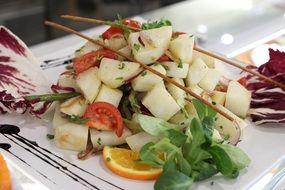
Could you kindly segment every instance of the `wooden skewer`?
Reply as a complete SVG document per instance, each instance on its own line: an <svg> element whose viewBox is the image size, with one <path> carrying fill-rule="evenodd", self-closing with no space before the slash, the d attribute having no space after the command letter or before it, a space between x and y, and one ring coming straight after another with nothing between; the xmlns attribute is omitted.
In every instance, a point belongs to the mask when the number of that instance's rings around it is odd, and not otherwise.
<svg viewBox="0 0 285 190"><path fill-rule="evenodd" d="M194 46L194 50L203 53L207 55L215 58L219 60L223 61L223 62L238 68L251 74L259 77L266 81L267 81L285 90L285 85L257 72L240 65L235 61L219 55L212 52L204 49L200 47ZM90 18L81 17L69 15L62 15L61 18L67 19L80 22L84 22L100 24L106 24L106 21ZM143 29L127 26L130 29L136 31L140 31Z"/></svg>
<svg viewBox="0 0 285 190"><path fill-rule="evenodd" d="M235 119L220 109L209 102L205 100L201 97L189 89L175 81L159 72L155 70L143 63L138 61L133 58L128 56L123 53L117 51L106 45L100 41L89 37L84 35L81 33L70 28L53 22L47 21L45 21L45 24L52 27L62 30L66 32L74 34L91 42L102 47L111 51L129 60L130 61L138 63L140 66L149 71L162 78L166 81L173 84L174 85L183 90L195 98L199 100L219 113L229 120L234 122L236 120Z"/></svg>

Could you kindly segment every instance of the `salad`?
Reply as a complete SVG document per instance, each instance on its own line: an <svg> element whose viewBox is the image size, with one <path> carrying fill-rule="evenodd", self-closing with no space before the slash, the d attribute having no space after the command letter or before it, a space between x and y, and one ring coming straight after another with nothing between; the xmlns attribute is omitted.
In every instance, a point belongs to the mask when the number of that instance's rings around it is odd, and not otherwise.
<svg viewBox="0 0 285 190"><path fill-rule="evenodd" d="M25 45L9 31L1 26L0 31L4 34L0 38L0 52L9 52L12 57L0 56L1 68L0 75L6 80L1 80L0 91L0 110L2 114L13 110L19 113L27 112L38 117L45 112L55 102L54 116L52 121L54 134L47 134L48 139L53 139L57 148L78 151L78 159L86 159L94 153L101 153L105 164L111 171L123 177L139 180L155 180L154 189L189 189L194 182L206 179L217 174L221 174L227 178L236 178L242 170L250 164L250 159L243 151L236 146L241 137L242 130L246 125L245 119L249 114L252 92L245 88L247 82L245 76L238 81L224 77L223 72L216 67L217 60L194 49L195 35L179 32L175 32L170 21L164 19L153 22L140 23L134 20L119 18L113 22L106 22L110 27L101 34L93 36L92 39L99 41L104 47L88 41L74 53L72 64L67 66L65 71L59 76L58 83L51 86L52 94L42 85L47 83L43 77L39 82L40 68L35 63L35 59ZM193 92L232 117L233 122L176 86L169 81L173 81ZM139 62L147 65L153 70L172 80L165 80L150 70L146 70ZM22 61L27 62L31 67L23 66Z"/></svg>
<svg viewBox="0 0 285 190"><path fill-rule="evenodd" d="M93 153L103 149L103 156L106 166L115 173L121 176L133 179L144 180L157 179L153 189L188 189L193 182L203 180L220 173L226 177L233 178L237 177L240 171L249 165L250 159L242 150L235 146L239 141L242 129L245 125L244 119L248 113L252 94L238 81L227 79L222 74L215 66L215 59L193 50L195 35L179 32L174 32L170 21L164 19L154 22L140 23L133 20L119 18L102 34L93 36L93 39L99 40L105 45L138 61L148 65L153 69L191 90L233 117L235 121L231 121L186 93L186 92L151 72L141 67L138 63L129 61L114 52L88 41L74 53L75 57L71 66L61 74L55 87L61 91L75 93L74 97L59 102L56 107L53 122L54 136L49 134L49 138L53 138L57 147L64 149L79 151L78 157L83 160ZM130 30L127 26L142 29L139 31Z"/></svg>

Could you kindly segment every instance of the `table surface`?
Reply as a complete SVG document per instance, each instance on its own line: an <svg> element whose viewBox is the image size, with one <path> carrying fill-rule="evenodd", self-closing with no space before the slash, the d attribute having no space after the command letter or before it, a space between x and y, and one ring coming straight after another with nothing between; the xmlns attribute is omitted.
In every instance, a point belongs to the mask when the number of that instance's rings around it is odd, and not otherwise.
<svg viewBox="0 0 285 190"><path fill-rule="evenodd" d="M281 33L284 33L285 27L285 3L281 0L219 0L196 0L192 1L186 1L145 13L138 16L146 20L156 20L161 18L165 18L171 20L176 31L183 31L193 33L203 37L204 41L200 45L205 48L231 57L249 49L256 45L256 43L263 43L268 40ZM30 47L37 57L39 57L57 50L72 46L78 46L83 40L73 35L69 35L50 41ZM82 32L88 35L94 34L95 27Z"/></svg>

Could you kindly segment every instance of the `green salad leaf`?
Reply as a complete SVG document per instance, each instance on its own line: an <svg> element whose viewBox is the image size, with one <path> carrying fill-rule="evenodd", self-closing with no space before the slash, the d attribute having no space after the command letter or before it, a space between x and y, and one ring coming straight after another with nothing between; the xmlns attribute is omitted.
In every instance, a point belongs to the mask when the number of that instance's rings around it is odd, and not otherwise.
<svg viewBox="0 0 285 190"><path fill-rule="evenodd" d="M194 181L199 181L204 180L220 172L223 176L233 178L238 176L240 170L246 167L250 164L250 159L240 148L220 142L218 142L213 138L216 112L199 101L194 99L193 104L198 114L198 118L193 118L188 126L182 129L181 126L169 123L161 119L139 114L138 117L138 121L143 130L148 133L155 136L160 136L161 140L156 143L151 142L144 145L140 151L140 159L138 162L149 164L158 167L163 167L163 172L154 185L154 189L165 190L189 189Z"/></svg>

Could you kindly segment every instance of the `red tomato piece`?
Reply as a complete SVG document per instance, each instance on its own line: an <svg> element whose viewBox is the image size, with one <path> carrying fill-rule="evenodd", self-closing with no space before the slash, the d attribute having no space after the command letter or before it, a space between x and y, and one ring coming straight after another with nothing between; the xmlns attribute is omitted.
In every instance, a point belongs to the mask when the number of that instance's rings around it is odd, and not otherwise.
<svg viewBox="0 0 285 190"><path fill-rule="evenodd" d="M123 24L124 24L128 26L136 28L140 28L141 26L141 24L137 21L130 19L125 19L123 20Z"/></svg>
<svg viewBox="0 0 285 190"><path fill-rule="evenodd" d="M112 59L118 59L118 55L115 53L109 50L103 49L99 49L101 50L93 51L92 51L80 57L74 59L73 64L74 69L76 74L77 75L82 72L92 67L97 66L100 64L102 58L104 57Z"/></svg>
<svg viewBox="0 0 285 190"><path fill-rule="evenodd" d="M118 109L113 105L109 103L105 102L95 102L90 105L87 108L83 116L84 118L88 118L90 119L86 124L87 126L98 129L99 130L104 130L108 131L115 130L118 137L122 137L124 127L123 126L123 120L121 115Z"/></svg>
<svg viewBox="0 0 285 190"><path fill-rule="evenodd" d="M159 62L171 61L171 59L165 54L164 54L158 59L158 63Z"/></svg>
<svg viewBox="0 0 285 190"><path fill-rule="evenodd" d="M113 37L114 35L119 34L123 34L123 29L116 27L113 26L109 27L104 33L103 31L102 37L105 39L109 39Z"/></svg>
<svg viewBox="0 0 285 190"><path fill-rule="evenodd" d="M223 92L227 92L228 87L225 85L219 85L214 89L217 91Z"/></svg>
<svg viewBox="0 0 285 190"><path fill-rule="evenodd" d="M247 80L246 77L243 77L238 80L238 81L241 85L245 87L246 85Z"/></svg>

